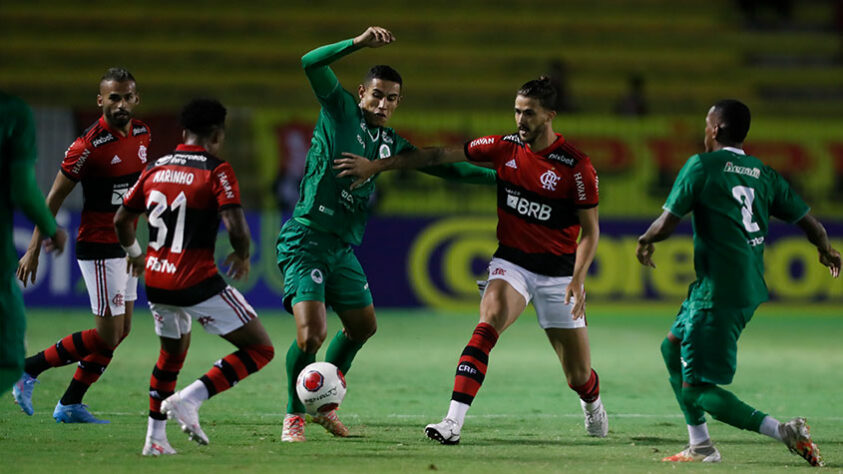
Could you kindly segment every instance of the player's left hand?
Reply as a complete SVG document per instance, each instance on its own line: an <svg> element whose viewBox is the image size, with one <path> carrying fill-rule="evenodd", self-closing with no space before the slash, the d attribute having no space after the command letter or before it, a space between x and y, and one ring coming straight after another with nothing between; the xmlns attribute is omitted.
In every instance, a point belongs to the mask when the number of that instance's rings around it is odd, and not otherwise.
<svg viewBox="0 0 843 474"><path fill-rule="evenodd" d="M250 261L248 258L244 259L240 258L235 252L233 252L227 256L223 264L229 267L226 271L226 275L236 280L241 280L246 278L250 271Z"/></svg>
<svg viewBox="0 0 843 474"><path fill-rule="evenodd" d="M134 258L127 256L127 272L130 272L134 277L138 277L144 272L145 266L145 254L142 253L138 256Z"/></svg>
<svg viewBox="0 0 843 474"><path fill-rule="evenodd" d="M839 276L841 267L841 255L836 249L832 248L827 252L820 252L819 257L820 263L828 267L832 277L836 278Z"/></svg>
<svg viewBox="0 0 843 474"><path fill-rule="evenodd" d="M585 299L586 301L584 286L581 281L572 280L566 289L564 303L567 305L573 303L573 307L571 311L572 317L575 320L584 317L585 313Z"/></svg>
<svg viewBox="0 0 843 474"><path fill-rule="evenodd" d="M639 262L643 265L655 268L656 266L652 260L655 249L654 245L651 243L644 244L639 241L636 250L636 256Z"/></svg>
<svg viewBox="0 0 843 474"><path fill-rule="evenodd" d="M334 159L334 170L341 170L337 177L353 176L359 178L351 184L350 189L354 189L369 180L373 175L377 173L377 165L376 160L371 161L362 156L347 152L342 152L343 158Z"/></svg>

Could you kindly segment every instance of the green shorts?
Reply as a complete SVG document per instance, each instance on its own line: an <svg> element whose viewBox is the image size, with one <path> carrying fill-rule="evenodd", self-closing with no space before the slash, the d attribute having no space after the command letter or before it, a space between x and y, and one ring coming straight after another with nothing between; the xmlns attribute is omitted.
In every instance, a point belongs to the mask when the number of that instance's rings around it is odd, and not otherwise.
<svg viewBox="0 0 843 474"><path fill-rule="evenodd" d="M680 349L681 355L683 381L693 385L707 383L719 385L725 385L732 382L736 370L737 350L737 342L742 331L753 315L755 308L699 308L687 299L682 305L670 332L681 341Z"/></svg>
<svg viewBox="0 0 843 474"><path fill-rule="evenodd" d="M278 237L276 248L278 266L284 276L284 306L290 313L295 304L302 301L320 301L330 306L336 311L364 308L372 304L372 298L364 271L349 245L335 235L310 228L291 218L283 225Z"/></svg>

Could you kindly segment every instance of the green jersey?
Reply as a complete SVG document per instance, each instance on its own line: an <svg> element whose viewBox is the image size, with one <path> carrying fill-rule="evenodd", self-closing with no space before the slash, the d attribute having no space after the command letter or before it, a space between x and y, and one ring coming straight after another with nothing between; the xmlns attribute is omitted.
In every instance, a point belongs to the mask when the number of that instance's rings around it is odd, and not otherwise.
<svg viewBox="0 0 843 474"><path fill-rule="evenodd" d="M405 151L414 150L414 146L389 127L368 127L356 98L342 87L328 64L358 49L351 39L314 49L302 58L302 64L321 107L306 160L305 171L299 189L300 196L293 213L293 218L307 226L337 235L347 243L357 245L361 243L369 212L369 201L375 189L374 177L354 190L349 189L356 178L351 177L337 178L338 171L333 169L333 160L341 157L341 153L348 152L363 156L371 160L385 158ZM494 171L476 167L467 163L427 168L423 171L442 177L492 184L496 181Z"/></svg>
<svg viewBox="0 0 843 474"><path fill-rule="evenodd" d="M18 205L21 209L39 228L45 236L53 236L56 231L56 223L45 203L43 195L39 189L35 178L34 165L36 154L35 124L29 107L19 98L0 92L0 272L15 267L18 261L12 237L13 219L13 205Z"/></svg>
<svg viewBox="0 0 843 474"><path fill-rule="evenodd" d="M794 193L787 181L773 169L754 157L745 155L742 150L729 147L715 152L693 155L682 168L663 207L669 212L680 217L693 211L695 281L690 286L688 298L693 305L702 308L717 306L736 308L753 307L768 299L768 293L764 278L763 250L771 215L793 224L805 216L809 209L802 199Z"/></svg>

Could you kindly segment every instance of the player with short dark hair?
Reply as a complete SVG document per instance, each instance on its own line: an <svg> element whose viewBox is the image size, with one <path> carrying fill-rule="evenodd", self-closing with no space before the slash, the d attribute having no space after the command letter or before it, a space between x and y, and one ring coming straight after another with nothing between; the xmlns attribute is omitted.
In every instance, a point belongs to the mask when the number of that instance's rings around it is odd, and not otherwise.
<svg viewBox="0 0 843 474"><path fill-rule="evenodd" d="M220 219L225 224L234 251L224 261L230 266L227 275L235 279L247 278L250 268L250 232L241 206L238 182L231 166L217 156L224 142L226 110L217 100L198 99L186 104L181 115L184 142L172 153L150 163L131 190L127 193L114 219L117 234L128 255L133 274L137 276L143 271L149 304L161 344L159 359L152 372L149 390L150 406L147 435L142 455L176 454L166 438L166 417L177 420L185 432L199 444L208 444L208 438L199 425L198 410L203 402L265 366L274 357L274 348L254 310L237 290L227 285L216 268L214 250ZM192 319L196 319L207 332L221 336L237 347L237 351L222 358L202 377L178 392L173 392L190 343ZM150 240L145 258L136 238L133 223L141 213L147 214Z"/></svg>
<svg viewBox="0 0 843 474"><path fill-rule="evenodd" d="M355 38L317 48L302 56L302 65L321 107L306 161L305 173L300 185L300 196L291 218L283 225L278 237L277 250L278 266L284 276L284 307L296 317L297 334L287 353L288 405L282 433L282 442L305 442L304 406L296 396L295 381L300 371L315 359L317 352L326 338L326 306L331 305L344 325L328 346L326 360L347 374L355 355L376 330L376 320L372 297L364 272L351 247L361 243L370 210L369 203L375 187L374 179L352 190L350 178L338 178L331 161L343 151L353 151L370 159L384 158L415 147L385 124L401 102L403 80L395 70L387 66L376 66L370 69L354 96L344 89L328 64L364 47L376 48L394 42L394 36L386 29L372 26ZM461 165L430 168L423 171L437 176L470 182L494 183L494 173L468 164ZM348 431L333 411L313 418L334 435L347 437Z"/></svg>
<svg viewBox="0 0 843 474"><path fill-rule="evenodd" d="M654 243L667 239L686 213L693 212L694 262L696 277L661 348L672 388L686 421L689 434L689 446L679 453L662 459L668 462L719 462L722 457L710 438L705 419L705 411L716 419L741 429L758 432L783 442L792 451L816 467L824 464L804 418L799 417L783 423L743 402L720 386L731 383L736 369L737 340L759 304L769 299L764 277L763 251L771 215L798 225L818 250L820 263L828 267L835 278L839 275L841 260L839 252L832 247L823 225L808 213L810 209L780 174L757 158L746 154L742 148L750 126L750 113L747 106L736 100L721 100L710 108L706 117L705 152L690 157L679 173L665 204L663 213L638 240L636 255L641 264L653 267Z"/></svg>
<svg viewBox="0 0 843 474"><path fill-rule="evenodd" d="M112 221L123 195L137 179L146 163L151 134L148 125L133 118L133 112L140 99L133 76L124 68L111 68L101 77L97 101L103 115L70 145L46 200L48 206L54 215L79 181L83 186L83 206L76 246L76 255L88 292L96 327L66 336L54 345L26 359L24 373L14 390L15 400L27 415L33 415L32 393L37 377L45 370L78 361L78 367L66 391L52 414L57 421L68 423L108 423L91 415L82 400L90 385L97 381L109 364L118 345L129 334L138 280L127 272L123 251L114 232ZM19 262L17 276L24 285L35 282L40 250L41 232L35 229L29 247Z"/></svg>
<svg viewBox="0 0 843 474"><path fill-rule="evenodd" d="M31 110L23 100L0 91L0 396L21 378L24 366L25 349L24 342L26 322L22 297L14 276L14 268L18 265L13 236L13 209L18 206L29 219L37 225L45 245L60 252L64 250L67 238L66 232L57 226L54 218L45 204L43 195L39 189L35 178L34 163L36 159L36 130Z"/></svg>
<svg viewBox="0 0 843 474"><path fill-rule="evenodd" d="M514 112L518 131L514 135L481 137L466 143L464 148L434 148L412 151L389 158L371 162L351 153L343 153L346 157L335 161L335 168L343 170L339 176L357 176L356 186L376 173L391 169L416 167L467 160L495 168L498 182L498 247L489 265L489 279L484 288L480 309L480 321L459 360L448 414L441 422L427 425L425 431L427 436L443 444L457 444L467 412L484 380L491 350L504 330L517 320L531 301L535 307L540 325L544 330L562 365L568 385L580 396L588 436L607 437L609 420L599 395L599 378L591 366L589 342L585 316L585 278L597 248L599 238L597 176L589 157L553 130L555 91L548 77L526 82L516 93Z"/></svg>

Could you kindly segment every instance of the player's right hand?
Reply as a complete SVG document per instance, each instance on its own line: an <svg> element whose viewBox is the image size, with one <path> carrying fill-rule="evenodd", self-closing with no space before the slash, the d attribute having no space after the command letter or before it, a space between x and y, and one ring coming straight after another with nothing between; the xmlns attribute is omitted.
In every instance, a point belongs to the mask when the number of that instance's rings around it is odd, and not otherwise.
<svg viewBox="0 0 843 474"><path fill-rule="evenodd" d="M40 248L36 246L35 248L29 248L24 254L19 261L16 273L17 278L20 280L24 287L26 287L28 283L34 284L38 267L40 252Z"/></svg>
<svg viewBox="0 0 843 474"><path fill-rule="evenodd" d="M841 255L836 249L832 248L827 252L820 251L819 255L819 259L820 263L829 268L832 277L836 278L839 276L841 267Z"/></svg>
<svg viewBox="0 0 843 474"><path fill-rule="evenodd" d="M145 254L141 253L141 254L134 258L127 256L127 272L131 273L135 277L139 277L143 274L145 267Z"/></svg>
<svg viewBox="0 0 843 474"><path fill-rule="evenodd" d="M358 36L354 38L353 43L356 45L363 47L377 48L391 43L396 39L390 31L384 28L377 26L371 26Z"/></svg>
<svg viewBox="0 0 843 474"><path fill-rule="evenodd" d="M639 242L636 249L636 256L639 262L643 265L648 266L654 268L656 267L652 259L655 249L652 243L643 244Z"/></svg>
<svg viewBox="0 0 843 474"><path fill-rule="evenodd" d="M226 271L226 275L236 280L241 280L246 278L250 271L250 261L248 258L244 259L240 258L234 251L225 258L224 265L229 266Z"/></svg>

